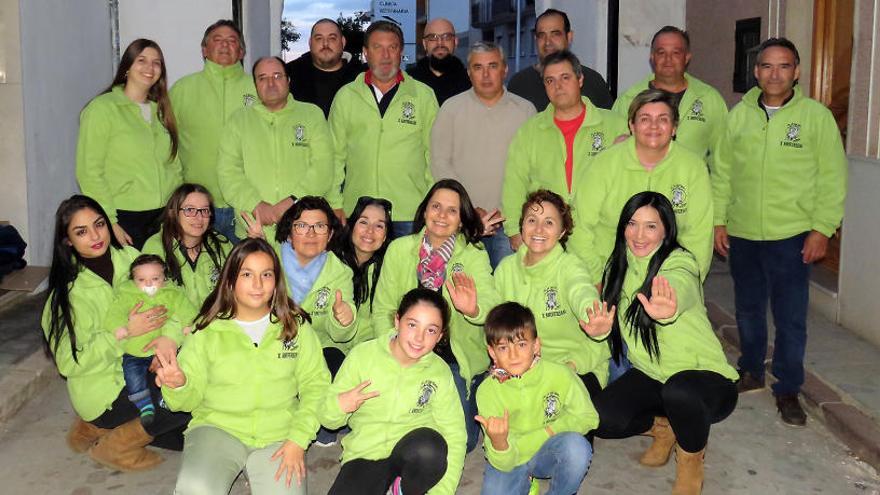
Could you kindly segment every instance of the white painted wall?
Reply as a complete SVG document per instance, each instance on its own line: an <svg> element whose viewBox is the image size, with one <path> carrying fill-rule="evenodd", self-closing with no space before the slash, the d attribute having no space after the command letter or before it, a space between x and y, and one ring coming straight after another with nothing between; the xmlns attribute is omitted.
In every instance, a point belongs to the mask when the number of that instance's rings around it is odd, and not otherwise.
<svg viewBox="0 0 880 495"><path fill-rule="evenodd" d="M649 61L651 39L656 31L666 25L670 25L685 29L686 0L620 0L620 13L618 39L618 95L651 73Z"/></svg>
<svg viewBox="0 0 880 495"><path fill-rule="evenodd" d="M60 201L78 191L75 178L75 155L80 110L112 80L112 56L109 7L107 0L85 0L74 2L60 2L48 0L21 0L21 33L23 136L24 160L15 163L16 176L26 173L28 183L9 187L6 173L1 173L4 189L15 195L27 193L27 234L22 236L29 242L29 262L39 265L48 265L51 260L55 210ZM79 56L59 56L59 47L75 47ZM7 112L0 111L4 117L1 121L7 121Z"/></svg>

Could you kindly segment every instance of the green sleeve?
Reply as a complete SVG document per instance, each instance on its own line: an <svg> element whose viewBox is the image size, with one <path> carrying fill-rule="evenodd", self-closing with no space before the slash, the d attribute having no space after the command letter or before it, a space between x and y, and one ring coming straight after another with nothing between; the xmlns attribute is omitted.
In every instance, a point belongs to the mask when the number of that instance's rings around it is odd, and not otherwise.
<svg viewBox="0 0 880 495"><path fill-rule="evenodd" d="M351 414L343 412L339 404L338 395L354 388L361 383L359 371L367 370L366 363L362 363L361 356L365 347L361 346L356 348L346 357L329 387L325 388L323 395L323 403L319 413L319 419L322 425L329 429L338 429L347 424ZM366 391L371 391L369 387Z"/></svg>
<svg viewBox="0 0 880 495"><path fill-rule="evenodd" d="M584 434L598 426L599 420L598 414L581 379L570 370L567 369L569 386L565 394L566 402L559 415L549 425L556 435L563 432L573 432Z"/></svg>
<svg viewBox="0 0 880 495"><path fill-rule="evenodd" d="M378 280L373 303L372 324L374 331L378 335L393 326L394 316L403 294L402 287L406 287L403 278L405 267L401 265L410 257L404 255L402 247L406 242L406 238L401 238L401 241L392 242L386 253L384 265ZM413 266L411 276L415 277L416 266Z"/></svg>
<svg viewBox="0 0 880 495"><path fill-rule="evenodd" d="M570 263L565 266L561 273L563 279L561 285L564 289L571 313L581 320L587 321L587 309L592 307L594 302L600 299L596 286L597 282L591 275L584 265L580 263Z"/></svg>
<svg viewBox="0 0 880 495"><path fill-rule="evenodd" d="M224 138L220 142L217 161L217 170L218 180L224 199L237 210L251 212L262 199L257 190L251 183L245 173L245 166L242 151L242 142L246 138L242 123L246 118L245 112L253 111L247 107L237 111L227 125L224 132Z"/></svg>
<svg viewBox="0 0 880 495"><path fill-rule="evenodd" d="M679 242L693 253L699 266L701 280L705 280L710 268L712 257L714 241L713 205L710 178L708 172L702 162L695 163L690 186L692 193L689 198L688 213L689 218L687 228L679 233Z"/></svg>
<svg viewBox="0 0 880 495"><path fill-rule="evenodd" d="M476 325L482 325L489 311L501 302L501 298L495 286L495 282L491 272L491 265L489 262L488 255L485 250L474 247L474 254L475 262L470 264L472 273L468 273L474 280L478 297L478 314L473 318L465 316L466 320Z"/></svg>
<svg viewBox="0 0 880 495"><path fill-rule="evenodd" d="M604 168L604 161L600 157L585 170L572 200L574 223L574 230L568 242L568 250L579 257L585 264L591 279L597 282L601 280L605 265L607 255L598 252L597 245L597 237L601 236L600 227L600 217L603 204L606 198L605 194L608 190L605 184L604 178L600 172Z"/></svg>
<svg viewBox="0 0 880 495"><path fill-rule="evenodd" d="M425 172L426 185L429 189L433 185L434 181L431 171L431 132L438 110L438 106L436 98L433 91L428 91L428 99L429 97L427 120L422 129L422 141L425 152L424 160L426 165Z"/></svg>
<svg viewBox="0 0 880 495"><path fill-rule="evenodd" d="M328 124L319 108L315 107L310 109L314 115L310 122L315 129L310 139L310 158L309 169L313 175L311 183L315 186L315 194L319 196L328 197L332 194L333 190L335 170L334 163L334 146L332 134Z"/></svg>
<svg viewBox="0 0 880 495"><path fill-rule="evenodd" d="M68 378L92 374L95 370L117 361L121 362L121 357L123 353L122 347L112 333L99 328L86 332L85 328L99 324L87 315L76 311L72 304L72 318L79 330L76 331L77 337L77 356L75 361L71 350L69 335L66 329L53 356L57 367L61 375ZM42 327L47 334L50 326L50 304L47 300L42 316Z"/></svg>
<svg viewBox="0 0 880 495"><path fill-rule="evenodd" d="M320 424L318 413L323 400L324 392L330 384L330 374L324 359L320 343L314 331L305 323L301 323L297 338L300 342L300 350L297 357L296 374L299 401L292 415L297 420L292 423L287 438L295 443L303 449L307 449L315 437Z"/></svg>
<svg viewBox="0 0 880 495"><path fill-rule="evenodd" d="M349 306L354 316L353 320L348 326L344 326L334 317L332 309L327 316L330 328L329 336L334 342L341 343L349 342L354 338L358 328L357 321L357 309L353 302L354 298L353 291L352 273L341 262L337 262L340 268L337 277L331 283L332 290L331 299L334 305L336 298L336 290L340 290L342 295L343 302Z"/></svg>
<svg viewBox="0 0 880 495"><path fill-rule="evenodd" d="M682 251L673 252L661 268L658 274L667 279L676 296L676 312L672 317L657 321L662 325L667 325L676 321L680 315L697 306L703 304L702 286L697 263L691 255Z"/></svg>
<svg viewBox="0 0 880 495"><path fill-rule="evenodd" d="M627 98L627 94L625 93L617 98L614 103L611 110L616 113L626 118L628 115L628 107L632 99Z"/></svg>
<svg viewBox="0 0 880 495"><path fill-rule="evenodd" d="M346 129L347 123L346 106L344 101L346 93L342 91L332 102L329 117L329 124L332 135L333 143L333 178L330 192L326 199L333 209L339 209L343 207L342 188L345 177L348 150L347 141L347 133Z"/></svg>
<svg viewBox="0 0 880 495"><path fill-rule="evenodd" d="M503 225L505 233L509 237L519 234L520 228L519 224L521 208L526 199L528 193L530 165L531 160L529 148L529 138L526 131L528 122L518 130L509 147L502 189L502 211L506 219Z"/></svg>
<svg viewBox="0 0 880 495"><path fill-rule="evenodd" d="M113 200L112 190L105 178L107 149L113 124L112 120L99 101L92 101L81 113L76 155L76 176L82 193L96 200L105 210L111 223L117 223L116 205Z"/></svg>
<svg viewBox="0 0 880 495"><path fill-rule="evenodd" d="M733 138L733 121L737 114L731 113L725 118L719 138L715 143L710 153L712 158L709 162L711 174L711 184L713 200L713 226L727 226L727 209L730 199L730 172L732 163L734 159Z"/></svg>
<svg viewBox="0 0 880 495"><path fill-rule="evenodd" d="M818 173L815 183L816 187L815 200L812 218L812 229L817 231L828 237L834 236L843 216L847 185L848 164L839 131L831 113L827 110L823 112L817 148L819 156L817 157Z"/></svg>
<svg viewBox="0 0 880 495"><path fill-rule="evenodd" d="M447 444L447 466L445 474L441 479L428 493L434 495L452 495L456 493L464 465L466 450L467 435L463 427L464 421L464 415L452 375L446 370L447 383L441 388L435 403L434 418L438 431Z"/></svg>
<svg viewBox="0 0 880 495"><path fill-rule="evenodd" d="M186 340L178 355L178 364L186 378L186 382L183 386L176 388L163 386L161 390L163 398L170 409L174 411L193 411L201 404L208 379L208 350L204 348L206 344L206 334L204 330L193 335Z"/></svg>

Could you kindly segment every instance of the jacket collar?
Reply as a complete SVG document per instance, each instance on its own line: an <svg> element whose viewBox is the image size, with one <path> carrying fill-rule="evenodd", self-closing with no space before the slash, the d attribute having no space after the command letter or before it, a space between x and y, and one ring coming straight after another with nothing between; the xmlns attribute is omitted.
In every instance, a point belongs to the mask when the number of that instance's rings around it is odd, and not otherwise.
<svg viewBox="0 0 880 495"><path fill-rule="evenodd" d="M561 244L557 242L556 246L537 263L531 266L525 266L525 257L528 251L528 250L524 243L520 247L516 253L519 262L528 276L544 276L543 272L546 267L555 265L562 256L565 251Z"/></svg>
<svg viewBox="0 0 880 495"><path fill-rule="evenodd" d="M629 158L624 165L626 169L637 170L648 172L641 164L636 153L635 144L635 138L631 136L622 143L620 143L620 146L626 146L626 153ZM655 166L651 171L652 172L665 169L670 162L672 162L677 154L676 150L678 145L675 140L671 141L665 157L659 162Z"/></svg>
<svg viewBox="0 0 880 495"><path fill-rule="evenodd" d="M235 77L239 77L244 74L244 70L240 62L227 66L222 66L206 59L204 61L204 72L211 77L217 77L223 79L230 79Z"/></svg>
<svg viewBox="0 0 880 495"><path fill-rule="evenodd" d="M582 101L586 107L586 113L583 121L581 125L581 129L602 124L603 119L597 107L585 96L581 96ZM555 109L551 101L545 110L537 114L536 118L539 125L542 129L555 129L554 117Z"/></svg>
<svg viewBox="0 0 880 495"><path fill-rule="evenodd" d="M262 102L258 98L253 107L261 117L268 119L272 118L275 116L282 116L294 111L295 101L292 95L288 94L285 106L280 110L273 112L269 111Z"/></svg>

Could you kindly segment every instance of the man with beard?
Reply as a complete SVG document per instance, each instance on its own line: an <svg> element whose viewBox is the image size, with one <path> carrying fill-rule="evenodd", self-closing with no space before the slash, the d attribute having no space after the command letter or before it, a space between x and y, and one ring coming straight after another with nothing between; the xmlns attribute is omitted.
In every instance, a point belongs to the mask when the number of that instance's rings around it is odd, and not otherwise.
<svg viewBox="0 0 880 495"><path fill-rule="evenodd" d="M324 18L317 21L312 27L309 42L309 52L286 64L287 73L290 80L290 94L297 100L312 103L320 107L326 118L329 114L332 101L336 93L341 87L350 82L364 69L358 58L344 51L346 40L338 23L328 18Z"/></svg>
<svg viewBox="0 0 880 495"><path fill-rule="evenodd" d="M449 98L465 91L471 87L470 81L466 69L463 64L454 54L458 41L453 24L448 19L438 18L428 22L424 30L423 41L426 56L413 65L408 67L408 72L413 78L426 84L432 88L440 105Z"/></svg>

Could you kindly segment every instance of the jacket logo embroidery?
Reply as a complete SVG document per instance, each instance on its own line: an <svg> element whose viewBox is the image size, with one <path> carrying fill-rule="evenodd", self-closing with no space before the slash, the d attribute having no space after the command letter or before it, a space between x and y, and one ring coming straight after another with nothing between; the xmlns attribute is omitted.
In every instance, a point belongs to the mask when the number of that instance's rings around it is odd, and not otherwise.
<svg viewBox="0 0 880 495"><path fill-rule="evenodd" d="M554 420L558 416L560 407L560 397L558 393L554 392L551 392L543 397L544 409L544 422L546 424Z"/></svg>
<svg viewBox="0 0 880 495"><path fill-rule="evenodd" d="M676 184L672 186L671 191L670 200L673 206L673 209L676 214L682 214L687 212L687 191L685 186L681 184Z"/></svg>
<svg viewBox="0 0 880 495"><path fill-rule="evenodd" d="M407 101L402 104L401 118L398 119L398 122L413 125L418 125L415 116L415 105L411 101Z"/></svg>
<svg viewBox="0 0 880 495"><path fill-rule="evenodd" d="M216 284L219 279L220 275L220 270L216 267L212 269L210 276L210 282L212 286L212 287L217 285Z"/></svg>
<svg viewBox="0 0 880 495"><path fill-rule="evenodd" d="M308 142L306 136L306 131L305 126L301 124L297 124L294 128L294 141L292 144L295 146L308 146Z"/></svg>
<svg viewBox="0 0 880 495"><path fill-rule="evenodd" d="M706 121L705 117L703 113L703 102L698 98L692 103L688 117L687 115L687 120L694 120L704 122Z"/></svg>
<svg viewBox="0 0 880 495"><path fill-rule="evenodd" d="M277 354L277 359L293 359L297 357L298 353L298 348L299 346L297 340L286 340L282 342L282 351Z"/></svg>
<svg viewBox="0 0 880 495"><path fill-rule="evenodd" d="M800 141L800 135L801 125L797 123L788 123L787 125L785 138L781 141L780 140L780 145L786 147L799 148L797 149L803 148L803 144Z"/></svg>
<svg viewBox="0 0 880 495"><path fill-rule="evenodd" d="M595 132L591 134L592 144L591 148L592 148L590 155L591 156L603 150L604 148L604 133L600 132Z"/></svg>
<svg viewBox="0 0 880 495"><path fill-rule="evenodd" d="M315 306L316 310L324 310L327 306L329 302L331 290L327 287L323 287L318 290L316 300Z"/></svg>
<svg viewBox="0 0 880 495"><path fill-rule="evenodd" d="M545 298L545 305L546 311L540 315L544 318L548 318L565 315L566 310L563 308L558 300L558 289L555 287L548 287L544 290Z"/></svg>
<svg viewBox="0 0 880 495"><path fill-rule="evenodd" d="M248 93L243 95L243 105L246 107L252 107L256 100L256 96Z"/></svg>
<svg viewBox="0 0 880 495"><path fill-rule="evenodd" d="M463 273L464 271L464 267L462 263L454 263L451 269L453 274L454 273Z"/></svg>
<svg viewBox="0 0 880 495"><path fill-rule="evenodd" d="M411 414L421 413L429 403L433 395L437 389L437 385L434 381L426 380L420 385L420 392L416 403L416 407L410 410Z"/></svg>

